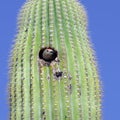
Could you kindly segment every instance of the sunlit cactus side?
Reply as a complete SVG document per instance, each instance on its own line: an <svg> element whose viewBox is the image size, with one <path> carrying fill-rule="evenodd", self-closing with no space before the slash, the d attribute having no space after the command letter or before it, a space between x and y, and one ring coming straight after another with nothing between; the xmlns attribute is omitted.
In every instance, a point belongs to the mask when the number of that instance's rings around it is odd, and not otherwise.
<svg viewBox="0 0 120 120"><path fill-rule="evenodd" d="M101 120L101 89L98 72L93 50L90 43L87 30L87 20L85 11L83 7L80 3L75 0L28 0L24 5L21 10L19 15L18 26L18 33L12 51L10 61L10 81L9 85L10 97L10 120Z"/></svg>

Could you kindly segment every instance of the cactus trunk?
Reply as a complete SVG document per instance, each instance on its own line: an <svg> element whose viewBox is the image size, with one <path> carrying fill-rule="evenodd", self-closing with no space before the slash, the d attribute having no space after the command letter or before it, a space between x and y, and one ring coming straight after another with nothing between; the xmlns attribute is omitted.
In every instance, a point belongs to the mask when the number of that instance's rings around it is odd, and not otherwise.
<svg viewBox="0 0 120 120"><path fill-rule="evenodd" d="M28 0L24 5L21 10L19 15L18 26L18 33L12 51L11 59L10 64L10 120L101 120L101 90L99 78L93 49L89 40L87 30L87 20L85 11L82 5L78 2L74 0Z"/></svg>

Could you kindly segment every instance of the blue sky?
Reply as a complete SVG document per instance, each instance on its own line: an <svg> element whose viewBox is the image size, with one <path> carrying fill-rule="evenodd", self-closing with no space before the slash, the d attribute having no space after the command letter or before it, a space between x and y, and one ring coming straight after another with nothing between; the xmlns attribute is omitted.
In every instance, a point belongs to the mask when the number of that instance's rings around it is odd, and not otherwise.
<svg viewBox="0 0 120 120"><path fill-rule="evenodd" d="M120 76L119 78L120 72L120 20L120 0L81 0L81 1L84 5L86 8L88 14L89 26L89 34L94 45L94 49L96 50L97 59L98 59L100 73L101 79L103 83L104 96L103 99L103 116L104 120L120 120ZM8 57L12 42L16 33L17 13L18 13L20 8L25 1L26 0L1 0L0 3L0 56L0 120L8 120L8 100L7 96L8 92L7 88L8 80Z"/></svg>

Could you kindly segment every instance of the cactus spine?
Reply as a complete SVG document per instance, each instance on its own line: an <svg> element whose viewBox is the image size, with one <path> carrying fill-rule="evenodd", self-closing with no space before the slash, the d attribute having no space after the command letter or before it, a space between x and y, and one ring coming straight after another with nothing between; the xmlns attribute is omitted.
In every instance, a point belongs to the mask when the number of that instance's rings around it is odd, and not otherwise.
<svg viewBox="0 0 120 120"><path fill-rule="evenodd" d="M74 0L28 0L24 5L21 10L19 17L18 26L18 32L14 46L12 52L10 66L10 120L101 120L101 90L99 78L96 67L96 63L94 57L94 53L88 38L87 27L87 20L84 8L81 4ZM58 53L56 60L49 62L39 58L39 53L41 49L46 47L50 50L47 52L52 52L51 48L55 49ZM48 54L45 50L44 55ZM49 57L53 56L51 54Z"/></svg>

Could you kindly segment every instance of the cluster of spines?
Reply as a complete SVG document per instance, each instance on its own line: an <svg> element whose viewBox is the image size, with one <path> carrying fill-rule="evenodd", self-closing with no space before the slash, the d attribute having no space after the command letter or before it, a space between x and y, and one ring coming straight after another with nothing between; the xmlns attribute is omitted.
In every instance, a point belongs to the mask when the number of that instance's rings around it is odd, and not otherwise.
<svg viewBox="0 0 120 120"><path fill-rule="evenodd" d="M11 71L10 94L10 110L11 108L10 117L11 120L17 120L24 119L22 120L33 119L37 119L55 120L53 119L62 120L84 120L82 119L91 120L101 120L101 94L100 85L93 54L89 41L88 41L86 17L83 7L78 3L74 0L29 0L23 7L19 18L20 20L18 28L19 32L13 50L11 60ZM45 67L47 66L41 67L38 61L38 55L40 48L46 46L50 46L55 48L58 52L58 58L60 59L60 63L53 66ZM55 70L62 71L64 76L56 80L53 74Z"/></svg>

